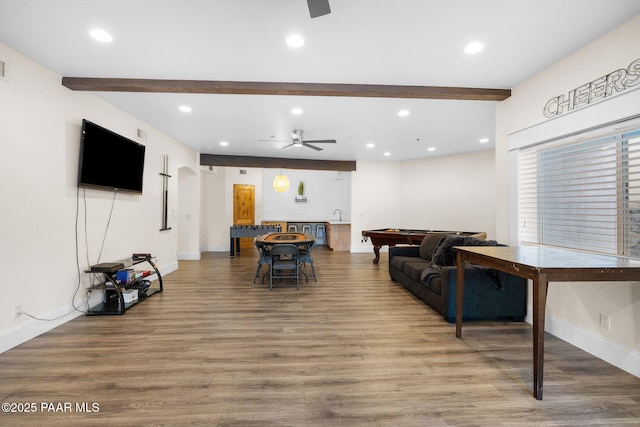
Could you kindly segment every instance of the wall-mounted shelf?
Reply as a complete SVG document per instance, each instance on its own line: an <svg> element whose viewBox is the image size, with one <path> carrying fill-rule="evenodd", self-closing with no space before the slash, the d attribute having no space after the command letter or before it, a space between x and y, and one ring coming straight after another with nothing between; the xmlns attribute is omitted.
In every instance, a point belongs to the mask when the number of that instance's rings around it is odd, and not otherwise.
<svg viewBox="0 0 640 427"><path fill-rule="evenodd" d="M307 197L305 196L296 196L295 198L295 202L307 202Z"/></svg>

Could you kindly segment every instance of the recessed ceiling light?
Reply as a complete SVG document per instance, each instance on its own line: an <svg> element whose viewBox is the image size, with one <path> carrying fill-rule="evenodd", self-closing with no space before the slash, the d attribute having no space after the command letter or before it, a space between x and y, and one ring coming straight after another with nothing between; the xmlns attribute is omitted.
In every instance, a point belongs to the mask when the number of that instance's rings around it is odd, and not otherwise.
<svg viewBox="0 0 640 427"><path fill-rule="evenodd" d="M389 156L392 154L389 152L384 152L383 155L385 156Z"/></svg>
<svg viewBox="0 0 640 427"><path fill-rule="evenodd" d="M302 112L304 111L300 108L293 108L291 111L292 114L297 115L304 113Z"/></svg>
<svg viewBox="0 0 640 427"><path fill-rule="evenodd" d="M410 111L405 109L398 111L397 115L402 117L407 116L410 114Z"/></svg>
<svg viewBox="0 0 640 427"><path fill-rule="evenodd" d="M436 150L436 148L434 147L430 147L426 149L428 150L426 151L432 152Z"/></svg>
<svg viewBox="0 0 640 427"><path fill-rule="evenodd" d="M373 143L367 143L366 146L367 148L371 148L375 147L375 144Z"/></svg>
<svg viewBox="0 0 640 427"><path fill-rule="evenodd" d="M94 29L89 32L90 36L96 40L97 40L104 43L108 43L113 41L113 37L108 33L104 30L100 29Z"/></svg>
<svg viewBox="0 0 640 427"><path fill-rule="evenodd" d="M469 44L464 48L464 52L467 54L474 54L479 52L483 50L484 48L484 44L480 42L473 42Z"/></svg>
<svg viewBox="0 0 640 427"><path fill-rule="evenodd" d="M485 143L489 142L489 138L482 138L478 141L481 143Z"/></svg>
<svg viewBox="0 0 640 427"><path fill-rule="evenodd" d="M286 41L287 45L293 48L296 48L300 47L304 45L304 41L303 37L297 34L293 34L288 37L287 37Z"/></svg>
<svg viewBox="0 0 640 427"><path fill-rule="evenodd" d="M185 113L193 112L191 107L186 105L183 105L179 107L179 110Z"/></svg>
<svg viewBox="0 0 640 427"><path fill-rule="evenodd" d="M230 144L226 141L222 141L218 144L220 145L223 146L227 146Z"/></svg>

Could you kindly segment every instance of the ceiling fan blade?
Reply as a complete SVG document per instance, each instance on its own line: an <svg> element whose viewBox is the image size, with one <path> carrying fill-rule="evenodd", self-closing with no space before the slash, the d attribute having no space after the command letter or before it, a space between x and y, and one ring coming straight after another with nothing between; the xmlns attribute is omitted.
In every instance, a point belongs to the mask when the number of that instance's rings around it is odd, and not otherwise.
<svg viewBox="0 0 640 427"><path fill-rule="evenodd" d="M305 145L307 143L337 143L337 141L335 140L306 140L304 141Z"/></svg>
<svg viewBox="0 0 640 427"><path fill-rule="evenodd" d="M307 144L309 143L307 143L302 144L306 147L310 148L317 151L322 151L323 149L319 147L317 147L313 145Z"/></svg>
<svg viewBox="0 0 640 427"><path fill-rule="evenodd" d="M259 139L258 142L288 142L292 142L289 140L279 140L269 139L265 140L263 139Z"/></svg>
<svg viewBox="0 0 640 427"><path fill-rule="evenodd" d="M328 14L331 12L329 2L328 0L307 0L310 16L312 18L314 18Z"/></svg>
<svg viewBox="0 0 640 427"><path fill-rule="evenodd" d="M285 149L294 145L294 143L291 143L289 144L280 148Z"/></svg>

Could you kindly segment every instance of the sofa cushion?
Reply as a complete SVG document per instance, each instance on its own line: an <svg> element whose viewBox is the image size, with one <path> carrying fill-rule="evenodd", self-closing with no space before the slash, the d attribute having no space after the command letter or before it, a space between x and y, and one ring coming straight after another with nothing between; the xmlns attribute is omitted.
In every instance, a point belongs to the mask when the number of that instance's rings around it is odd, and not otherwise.
<svg viewBox="0 0 640 427"><path fill-rule="evenodd" d="M419 257L411 256L394 256L390 258L390 266L395 269L399 271L404 271L404 267L406 262L422 261Z"/></svg>
<svg viewBox="0 0 640 427"><path fill-rule="evenodd" d="M441 276L437 276L428 281L428 283L422 282L426 287L435 293L439 295L441 295L442 291L442 278Z"/></svg>
<svg viewBox="0 0 640 427"><path fill-rule="evenodd" d="M420 245L419 256L426 260L431 260L433 256L435 249L445 236L444 234L434 233L430 233L425 235Z"/></svg>
<svg viewBox="0 0 640 427"><path fill-rule="evenodd" d="M421 275L423 271L429 267L430 262L415 257L412 261L405 262L403 271L405 275L414 281L419 282L421 279Z"/></svg>
<svg viewBox="0 0 640 427"><path fill-rule="evenodd" d="M497 246L497 242L494 240L486 240L468 236L448 236L440 241L433 254L432 261L435 264L441 266L456 266L456 255L452 249L455 246Z"/></svg>

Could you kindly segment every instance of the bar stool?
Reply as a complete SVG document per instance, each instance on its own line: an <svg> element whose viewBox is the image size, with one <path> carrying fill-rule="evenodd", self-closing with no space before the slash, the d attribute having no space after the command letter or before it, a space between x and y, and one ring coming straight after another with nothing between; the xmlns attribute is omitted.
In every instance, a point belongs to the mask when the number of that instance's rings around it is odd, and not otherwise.
<svg viewBox="0 0 640 427"><path fill-rule="evenodd" d="M297 232L297 225L293 224L289 224L288 227L288 232Z"/></svg>
<svg viewBox="0 0 640 427"><path fill-rule="evenodd" d="M326 244L326 232L325 225L323 224L318 224L316 227L316 244L318 244L322 245Z"/></svg>
<svg viewBox="0 0 640 427"><path fill-rule="evenodd" d="M310 224L306 224L302 226L302 233L309 235L312 235L311 229L311 225Z"/></svg>

